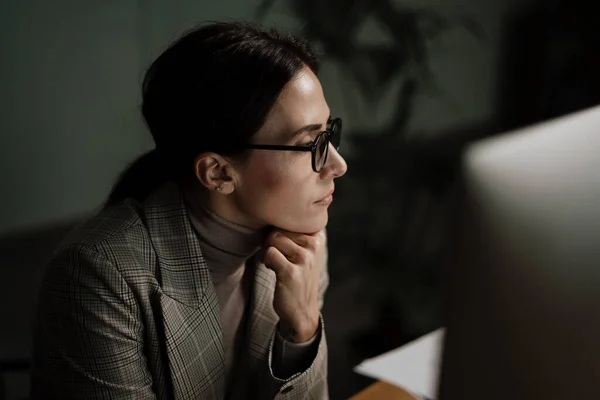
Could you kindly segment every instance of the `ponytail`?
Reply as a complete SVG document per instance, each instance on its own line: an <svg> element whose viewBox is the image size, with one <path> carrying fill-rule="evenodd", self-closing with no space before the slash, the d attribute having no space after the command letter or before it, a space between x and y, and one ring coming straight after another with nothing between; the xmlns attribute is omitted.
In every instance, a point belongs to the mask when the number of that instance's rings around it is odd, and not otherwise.
<svg viewBox="0 0 600 400"><path fill-rule="evenodd" d="M168 180L168 176L160 164L158 155L155 149L142 155L127 167L120 175L117 181L114 185L104 205L104 209L128 198L132 198L141 202L160 186Z"/></svg>

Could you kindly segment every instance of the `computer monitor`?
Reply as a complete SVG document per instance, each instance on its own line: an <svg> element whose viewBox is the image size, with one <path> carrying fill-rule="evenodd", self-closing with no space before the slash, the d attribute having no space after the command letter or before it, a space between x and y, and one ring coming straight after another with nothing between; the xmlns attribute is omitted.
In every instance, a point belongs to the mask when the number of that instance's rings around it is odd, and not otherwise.
<svg viewBox="0 0 600 400"><path fill-rule="evenodd" d="M476 142L468 146L463 155L457 218L452 239L452 257L445 270L448 284L445 319L446 331L438 400L501 400L567 400L600 399L600 106L521 130Z"/></svg>

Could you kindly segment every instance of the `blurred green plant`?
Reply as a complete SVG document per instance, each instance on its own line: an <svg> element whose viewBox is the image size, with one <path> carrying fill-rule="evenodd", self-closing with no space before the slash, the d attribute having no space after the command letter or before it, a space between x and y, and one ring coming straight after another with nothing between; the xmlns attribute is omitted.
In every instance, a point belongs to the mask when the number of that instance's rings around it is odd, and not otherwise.
<svg viewBox="0 0 600 400"><path fill-rule="evenodd" d="M451 164L431 157L420 143L407 139L408 125L413 112L415 96L423 86L435 82L430 70L429 48L432 41L445 32L456 27L466 29L478 38L483 36L477 24L470 18L449 19L430 9L412 7L390 0L280 0L299 21L302 27L300 34L323 52L321 59L325 62L333 62L346 80L357 87L361 103L378 106L390 88L395 88L395 112L383 124L360 130L345 127L345 140L356 150L345 156L350 166L348 174L337 185L336 203L331 212L330 232L331 274L345 275L349 268L361 271L365 278L366 296L377 296L381 305L382 321L397 320L402 329L416 333L435 328L439 321L437 313L439 267L442 253L446 197L452 177ZM389 39L374 43L361 40L360 33L365 24L374 22ZM256 20L262 20L273 10L277 0L264 0L257 9Z"/></svg>
<svg viewBox="0 0 600 400"><path fill-rule="evenodd" d="M483 33L472 19L465 17L451 20L430 9L410 7L391 0L280 0L302 24L301 35L315 45L323 50L322 61L335 63L346 79L356 83L363 101L367 104L376 104L382 99L382 94L401 77L402 81L396 93L397 110L388 123L369 134L384 135L395 141L402 139L412 110L412 100L419 87L425 83L431 83L433 77L429 69L429 45L432 40L453 27L460 26L481 37ZM378 43L367 43L360 38L361 29L370 21L374 21L387 35L389 39ZM276 4L278 0L264 0L260 3L255 16L257 20L263 20Z"/></svg>

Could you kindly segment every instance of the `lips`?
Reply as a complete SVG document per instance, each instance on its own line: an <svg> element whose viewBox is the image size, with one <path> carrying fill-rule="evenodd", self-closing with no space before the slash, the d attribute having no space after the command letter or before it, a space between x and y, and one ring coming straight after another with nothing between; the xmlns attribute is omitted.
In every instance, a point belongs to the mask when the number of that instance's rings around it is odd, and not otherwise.
<svg viewBox="0 0 600 400"><path fill-rule="evenodd" d="M322 198L316 201L316 203L330 202L331 200L331 196L333 195L334 191L334 189L332 189L329 193Z"/></svg>

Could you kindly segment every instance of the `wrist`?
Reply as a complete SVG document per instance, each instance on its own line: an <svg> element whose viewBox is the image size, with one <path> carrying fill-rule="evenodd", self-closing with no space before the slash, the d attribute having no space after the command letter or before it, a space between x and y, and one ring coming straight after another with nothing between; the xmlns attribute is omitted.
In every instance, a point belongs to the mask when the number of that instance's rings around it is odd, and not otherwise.
<svg viewBox="0 0 600 400"><path fill-rule="evenodd" d="M292 322L281 320L279 324L279 333L286 341L294 343L303 343L308 341L316 335L319 327L319 313L314 317L307 318L302 321Z"/></svg>

